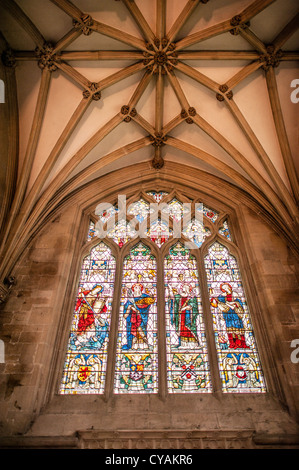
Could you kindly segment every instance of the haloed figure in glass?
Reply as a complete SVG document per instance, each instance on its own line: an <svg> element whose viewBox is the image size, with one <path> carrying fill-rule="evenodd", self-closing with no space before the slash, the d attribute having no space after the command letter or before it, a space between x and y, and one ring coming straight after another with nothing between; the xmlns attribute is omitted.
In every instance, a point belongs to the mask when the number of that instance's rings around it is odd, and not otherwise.
<svg viewBox="0 0 299 470"><path fill-rule="evenodd" d="M179 339L177 347L191 348L195 345L198 345L197 324L197 318L199 314L198 309L198 303L197 299L193 294L193 289L191 285L187 283L183 283L177 288L169 288L170 308L170 316L171 324L175 326L175 329Z"/></svg>
<svg viewBox="0 0 299 470"><path fill-rule="evenodd" d="M232 286L228 283L224 283L220 285L220 290L224 293L216 297L211 297L211 305L219 309L222 313L223 318L225 322L229 343L229 349L245 348L249 348L246 343L245 338L245 330L242 318L244 314L244 311L242 302L233 291Z"/></svg>
<svg viewBox="0 0 299 470"><path fill-rule="evenodd" d="M95 285L91 290L80 290L75 308L75 312L78 313L78 321L76 333L71 336L70 345L71 349L81 350L82 349L99 349L101 348L108 333L108 322L105 320L104 315L107 311L106 299L103 296L103 286L99 285Z"/></svg>
<svg viewBox="0 0 299 470"><path fill-rule="evenodd" d="M127 343L121 347L123 350L138 349L147 349L148 347L147 330L148 318L151 306L155 301L154 296L150 293L145 293L143 284L138 282L131 287L128 291L130 298L126 302L124 306L124 317L126 320L126 337Z"/></svg>

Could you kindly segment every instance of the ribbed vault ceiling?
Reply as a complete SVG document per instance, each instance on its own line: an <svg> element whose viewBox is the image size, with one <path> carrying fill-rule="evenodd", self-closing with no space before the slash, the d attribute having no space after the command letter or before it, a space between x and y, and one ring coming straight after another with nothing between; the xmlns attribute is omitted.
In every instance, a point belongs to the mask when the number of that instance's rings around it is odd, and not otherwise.
<svg viewBox="0 0 299 470"><path fill-rule="evenodd" d="M7 240L14 225L19 228L33 213L37 219L54 197L58 201L83 184L117 169L149 161L154 172L164 171L169 161L177 162L215 174L250 193L254 189L269 201L282 219L295 220L298 189L296 175L296 158L298 131L297 108L290 98L292 81L298 74L298 0L72 0L0 0L3 60L6 67L14 69L16 75L19 121L18 179L12 208L7 223Z"/></svg>

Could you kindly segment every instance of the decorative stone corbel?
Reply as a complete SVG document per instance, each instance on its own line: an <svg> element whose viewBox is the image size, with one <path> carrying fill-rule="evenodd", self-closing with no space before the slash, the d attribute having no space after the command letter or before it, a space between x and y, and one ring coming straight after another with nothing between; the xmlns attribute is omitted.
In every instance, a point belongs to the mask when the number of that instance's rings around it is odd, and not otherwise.
<svg viewBox="0 0 299 470"><path fill-rule="evenodd" d="M161 169L164 165L164 160L161 154L161 147L156 147L155 150L155 154L153 158L151 164L152 162L152 167L156 170L157 170Z"/></svg>
<svg viewBox="0 0 299 470"><path fill-rule="evenodd" d="M16 65L16 59L13 52L11 48L9 48L3 51L1 56L2 62L5 67L14 68Z"/></svg>
<svg viewBox="0 0 299 470"><path fill-rule="evenodd" d="M5 278L3 282L0 282L0 304L2 304L6 302L13 286L14 285L16 284L16 281L14 277L12 276L8 276L10 277Z"/></svg>

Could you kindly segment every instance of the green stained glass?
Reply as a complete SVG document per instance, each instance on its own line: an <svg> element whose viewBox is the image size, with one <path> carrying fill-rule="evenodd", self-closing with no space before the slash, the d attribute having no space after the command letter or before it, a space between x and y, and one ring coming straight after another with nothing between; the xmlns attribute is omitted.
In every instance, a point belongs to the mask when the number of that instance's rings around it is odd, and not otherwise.
<svg viewBox="0 0 299 470"><path fill-rule="evenodd" d="M158 373L157 316L156 261L147 246L139 243L131 250L129 255L124 258L123 275L117 346L117 355L115 375L115 393L155 393L158 389L157 377Z"/></svg>
<svg viewBox="0 0 299 470"><path fill-rule="evenodd" d="M97 207L98 223L91 219L86 242L105 235L121 247L136 237L135 243L123 261L118 322L118 327L113 336L116 340L116 357L114 374L114 394L150 394L158 392L157 270L157 262L149 247L137 239L149 239L162 249L164 244L171 239L175 239L164 260L164 270L167 382L168 393L212 393L212 387L197 263L194 253L201 257L202 248L192 253L211 237L233 242L228 220L224 217L218 225L220 213L200 203L183 203L176 197L164 205L163 201L169 193L161 191L150 191L146 193L154 199L152 205L142 198L131 204L127 209L128 221L118 208L109 204ZM236 258L229 251L227 247L215 241L210 247L204 261L208 291L205 298L210 304L220 377L223 393L266 393L266 386L257 348L249 311ZM107 245L103 242L97 243L83 261L59 394L104 394L113 295L120 295L114 292L116 261ZM155 212L159 203L161 212ZM179 242L182 233L185 242Z"/></svg>
<svg viewBox="0 0 299 470"><path fill-rule="evenodd" d="M60 394L98 394L104 392L108 342L115 277L115 260L107 246L102 241L91 250L89 255L85 257L83 261L77 294L67 352L60 390Z"/></svg>
<svg viewBox="0 0 299 470"><path fill-rule="evenodd" d="M166 323L167 372L168 389L170 393L199 392L211 392L211 383L204 323L203 321L201 297L197 272L196 260L180 242L171 248L164 261L165 281Z"/></svg>
<svg viewBox="0 0 299 470"><path fill-rule="evenodd" d="M261 367L250 317L250 315L236 258L230 254L227 248L216 241L210 248L208 254L205 258L205 263L213 322L222 387L224 392L246 392L257 393L266 391L265 381Z"/></svg>

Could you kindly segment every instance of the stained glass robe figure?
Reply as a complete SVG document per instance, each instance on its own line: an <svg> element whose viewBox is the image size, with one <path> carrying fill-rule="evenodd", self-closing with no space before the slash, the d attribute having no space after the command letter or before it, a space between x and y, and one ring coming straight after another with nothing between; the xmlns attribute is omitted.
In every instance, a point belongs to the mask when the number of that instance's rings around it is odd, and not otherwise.
<svg viewBox="0 0 299 470"><path fill-rule="evenodd" d="M78 313L78 323L76 332L71 335L70 342L70 348L74 350L87 349L99 349L101 348L108 333L108 323L103 316L107 311L106 299L101 295L103 291L103 286L97 285L90 290L82 290L79 295L75 308L75 312Z"/></svg>
<svg viewBox="0 0 299 470"><path fill-rule="evenodd" d="M126 334L127 344L123 345L121 349L125 350L136 349L136 348L141 349L148 348L147 333L147 327L148 317L151 305L156 301L151 294L143 293L144 288L141 283L136 283L131 287L132 296L132 300L127 300L124 306L124 316L126 320Z"/></svg>
<svg viewBox="0 0 299 470"><path fill-rule="evenodd" d="M242 318L244 311L242 301L233 293L232 286L228 283L224 283L220 285L220 288L223 293L224 294L217 297L211 297L211 305L214 307L219 309L222 313L223 318L225 322L229 343L229 348L233 349L242 348L249 348L245 340L245 330Z"/></svg>
<svg viewBox="0 0 299 470"><path fill-rule="evenodd" d="M169 294L174 297L170 299L170 316L171 324L175 326L176 332L179 338L178 347L182 346L187 347L191 345L192 343L198 345L198 341L196 321L199 314L197 298L195 296L191 297L193 289L188 283L184 283L179 288L179 293L175 288Z"/></svg>

